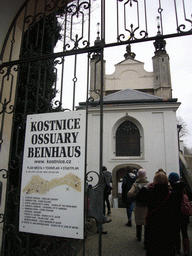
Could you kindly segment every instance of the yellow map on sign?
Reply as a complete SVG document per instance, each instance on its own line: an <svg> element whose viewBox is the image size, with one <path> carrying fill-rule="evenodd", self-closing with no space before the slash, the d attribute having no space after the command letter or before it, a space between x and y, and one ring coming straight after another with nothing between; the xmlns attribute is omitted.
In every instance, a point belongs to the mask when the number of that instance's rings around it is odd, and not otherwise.
<svg viewBox="0 0 192 256"><path fill-rule="evenodd" d="M35 193L44 194L53 188L54 188L61 185L67 185L73 188L79 192L81 192L81 179L77 176L71 173L68 174L63 177L53 179L50 181L45 180L38 175L33 175L30 181L25 187L22 191L22 192L26 192L26 194L30 194Z"/></svg>

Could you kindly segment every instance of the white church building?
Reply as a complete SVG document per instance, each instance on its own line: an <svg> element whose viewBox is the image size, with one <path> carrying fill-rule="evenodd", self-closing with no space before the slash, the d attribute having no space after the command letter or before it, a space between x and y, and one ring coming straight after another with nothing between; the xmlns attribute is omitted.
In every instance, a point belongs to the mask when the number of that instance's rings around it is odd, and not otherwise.
<svg viewBox="0 0 192 256"><path fill-rule="evenodd" d="M44 110L44 103L50 107L50 95L45 78L50 78L45 67L54 60L54 69L56 80L53 87L57 84L60 91L59 111L70 110L64 103L67 99L69 90L73 87L73 92L70 96L73 102L72 112L77 103L79 109L87 109L87 142L85 167L87 172L92 171L99 173L101 138L100 134L101 126L101 117L103 117L102 164L112 173L113 181L113 187L111 199L121 198L121 184L127 166L131 166L135 169L145 168L148 180L152 181L156 171L161 168L169 175L172 171L179 173L181 169L179 160L178 137L176 114L180 104L172 95L172 90L169 57L165 49L166 43L160 33L155 37L146 36L151 40L157 39L154 43L153 72L147 72L144 68L144 63L135 59L135 53L131 51L131 45L127 45L125 54L121 62L116 64L114 73L109 75L105 74L105 63L99 61L101 57L98 52L102 53L106 46L93 47L94 39L94 29L89 25L94 24L93 13L89 6L91 1L74 1L73 8L64 9L67 14L62 21L65 27L62 31L62 51L54 49L55 33L55 17L50 30L45 33L52 35L52 43L51 50L42 52L43 46L46 38L44 33L49 15L56 12L59 8L67 5L73 0L1 0L0 49L1 80L0 141L1 160L0 191L0 253L9 241L8 251L12 243L25 246L25 241L30 242L15 232L18 225L19 209L18 196L15 196L14 209L14 225L7 226L8 193L14 188L10 181L10 177L15 178L16 189L20 190L20 176L22 172L23 149L21 143L23 141L26 116L32 113L49 113L48 109ZM101 34L105 33L105 1L101 0L101 11L98 18L103 27ZM99 92L101 88L101 64L104 64L103 91L103 116L101 112ZM86 84L86 101L89 90L91 99L87 107L87 102L81 102L77 96L79 91L84 89ZM16 104L19 97L18 93L20 84L24 96L23 107L16 113ZM23 64L27 67L26 75L23 83L19 83L21 68ZM33 103L30 97L31 93L29 89L34 87L30 85L35 85L35 99ZM30 58L22 56L24 42L27 46L26 49L29 54ZM119 43L115 35L114 46L121 45L126 41ZM31 63L36 63L37 71L33 72ZM186 33L177 29L177 37ZM27 44L30 38L34 39L32 44ZM79 21L86 25L83 30ZM86 66L80 61L86 59ZM124 6L129 4L121 1ZM93 16L85 17L86 13ZM110 26L109 33L114 28ZM92 182L98 182L97 177ZM29 108L31 103L33 111ZM82 59L76 57L82 55ZM1 243L6 239L6 243ZM84 173L84 167L81 171ZM113 15L109 15L114 19ZM26 248L22 247L26 252Z"/></svg>
<svg viewBox="0 0 192 256"><path fill-rule="evenodd" d="M176 112L180 104L176 99L172 98L172 93L170 72L169 57L165 49L166 42L160 38L154 43L155 49L155 54L152 59L153 63L153 72L147 72L144 68L144 63L135 60L135 55L131 50L130 45L127 46L127 51L125 55L125 60L115 65L115 72L110 75L105 75L104 82L103 117L103 163L112 174L113 180L113 186L112 197L117 198L121 196L121 185L122 179L125 173L125 167L129 165L136 169L142 168L146 169L148 178L151 182L156 171L161 168L168 174L173 171L179 173L179 161L178 138L176 116ZM91 83L91 96L96 100L89 105L88 126L88 171L98 171L99 161L99 146L100 106L98 96L95 92L94 83L92 78ZM94 55L92 59L91 68L91 74L94 78L95 66L99 56ZM96 81L99 80L98 75L96 73ZM99 89L99 83L97 83L97 89ZM81 107L86 103L80 103Z"/></svg>

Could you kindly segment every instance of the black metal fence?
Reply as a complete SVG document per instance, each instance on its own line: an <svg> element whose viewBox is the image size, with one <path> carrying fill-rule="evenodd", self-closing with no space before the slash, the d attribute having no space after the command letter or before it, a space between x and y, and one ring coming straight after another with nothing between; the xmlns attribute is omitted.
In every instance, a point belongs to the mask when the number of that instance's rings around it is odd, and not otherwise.
<svg viewBox="0 0 192 256"><path fill-rule="evenodd" d="M152 0L75 0L71 1L55 0L28 0L21 8L13 22L8 33L2 49L1 56L3 61L0 67L0 146L2 159L8 155L8 165L4 164L2 160L0 170L2 174L1 180L3 188L1 201L5 210L1 215L1 222L4 226L2 255L62 255L64 249L66 255L76 255L79 246L83 246L84 242L61 238L19 233L18 228L19 204L19 195L25 133L26 115L33 113L46 113L60 111L75 110L81 100L87 102L86 108L87 114L90 94L90 59L95 54L100 54L100 82L99 89L100 105L100 146L98 150L100 155L99 170L102 166L102 141L103 111L103 58L104 50L111 47L153 41L158 37L163 39L191 35L192 31L191 5L190 0L173 1L161 0L156 1ZM101 238L99 244L99 254L101 254ZM10 149L7 149L6 143L10 145ZM95 84L94 88L98 88Z"/></svg>

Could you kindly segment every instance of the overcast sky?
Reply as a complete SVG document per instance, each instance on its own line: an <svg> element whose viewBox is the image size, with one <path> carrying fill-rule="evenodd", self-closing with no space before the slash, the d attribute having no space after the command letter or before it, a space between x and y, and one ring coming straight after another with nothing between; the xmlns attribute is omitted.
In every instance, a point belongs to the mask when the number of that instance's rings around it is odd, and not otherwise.
<svg viewBox="0 0 192 256"><path fill-rule="evenodd" d="M166 50L170 58L170 64L172 87L172 94L173 98L177 98L181 104L176 114L180 116L187 125L188 135L183 138L184 142L187 147L192 148L192 35L181 37L166 39ZM136 55L135 59L145 63L144 68L148 71L153 71L152 66L152 58L154 55L154 49L153 41L145 43L137 43L131 45L131 49ZM174 1L161 0L161 6L163 10L162 14L165 22L163 26L163 34L176 33L174 6ZM115 64L123 60L126 46L118 47L116 51L113 49L105 49L106 68L107 74L114 73L114 64ZM155 0L152 1L148 0L147 13L150 14L148 18L148 25L149 37L157 34L157 24L158 22L156 18L158 14L157 12L159 1ZM111 31L111 35L115 29L116 23L113 28L111 16L115 15L116 8L111 4L117 1L106 0L106 7L110 11L106 13L106 19L111 21L106 23L106 31ZM183 4L182 0L178 0L177 3L179 24L185 24L186 26L185 31L190 30L192 26L191 22L185 22L184 19ZM191 20L192 8L192 0L185 0L185 8L186 18ZM140 16L141 20L140 25L144 23L144 19L142 23L142 14ZM129 19L135 24L133 18ZM139 6L141 12L143 6ZM130 13L127 13L127 17L130 17ZM121 14L123 17L123 10L121 10ZM107 34L105 39L108 40ZM152 22L154 26L150 26Z"/></svg>
<svg viewBox="0 0 192 256"><path fill-rule="evenodd" d="M172 94L173 98L177 98L181 104L176 114L180 116L187 125L188 135L183 138L184 142L187 147L192 148L192 66L192 35L166 39L166 50L170 58L170 64L172 87ZM117 42L117 22L116 15L117 11L116 6L116 0L105 0L106 5L105 40L106 44L110 43ZM153 45L154 41L149 42L135 43L131 44L131 49L136 55L135 59L144 63L145 70L150 72L153 71L152 64L152 59L155 49ZM162 14L164 22L163 29L163 34L176 33L176 29L174 1L161 0L161 6L163 10ZM106 61L106 73L111 74L116 70L114 65L125 59L123 58L126 51L126 45L114 47L104 49L104 58ZM158 30L157 28L158 22L157 18L158 14L159 0L147 0L147 23L149 37L156 36ZM100 17L100 6L101 0L92 0L91 23L91 45L93 45L97 35L97 23L101 22ZM178 16L178 24L186 24L185 31L190 30L192 26L191 22L184 20L183 4L183 0L177 0ZM137 10L126 5L128 7L126 16L127 28L130 28L130 24L133 23L135 29L137 25ZM69 82L66 84L71 83L74 74L70 71L74 69L74 56L71 56L65 59L65 67L67 71ZM124 4L126 0L119 2L119 34L123 33L127 36L124 29ZM140 21L139 28L137 31L136 36L140 38L139 32L145 29L145 21L143 17L143 1L139 1L139 14ZM83 71L82 58L86 62L87 57L83 54L81 57L78 81L79 84L85 84L86 78L86 70ZM185 0L186 13L186 17L191 21L192 6L192 0ZM76 102L82 101L86 100L81 98L80 95L86 95L85 91L86 86L83 88L77 85L76 89L77 93ZM69 89L65 90L65 99L67 102L72 94L72 85ZM76 20L77 27L81 24ZM131 1L135 7L136 6L136 2ZM67 59L71 59L72 60L67 63ZM76 67L78 72L79 63ZM86 28L84 32L86 35ZM75 17L73 21L75 22Z"/></svg>
<svg viewBox="0 0 192 256"><path fill-rule="evenodd" d="M166 50L170 58L170 64L172 87L172 97L178 99L181 104L177 112L177 116L180 116L186 124L188 132L187 136L183 137L184 142L187 147L192 148L192 53L191 49L192 41L192 36L186 36L181 38L167 39L166 42ZM136 55L135 59L139 61L144 62L144 67L146 71L153 71L152 64L152 58L154 54L155 49L153 45L153 41L145 43L131 44L131 49ZM118 63L124 59L123 55L126 51L125 46L123 46L117 49L118 54L114 53L114 49L109 49L105 50L106 68L107 75L113 73L115 69L114 64Z"/></svg>

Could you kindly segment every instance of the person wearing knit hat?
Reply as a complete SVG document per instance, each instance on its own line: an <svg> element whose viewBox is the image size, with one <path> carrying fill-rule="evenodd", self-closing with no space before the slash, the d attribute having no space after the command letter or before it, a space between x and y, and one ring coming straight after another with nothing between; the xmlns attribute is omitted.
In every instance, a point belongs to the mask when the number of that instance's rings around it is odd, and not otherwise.
<svg viewBox="0 0 192 256"><path fill-rule="evenodd" d="M177 173L173 172L169 174L169 181L170 183L174 183L180 181L179 175Z"/></svg>
<svg viewBox="0 0 192 256"><path fill-rule="evenodd" d="M140 177L146 177L146 171L143 169L139 169L137 173L137 176Z"/></svg>
<svg viewBox="0 0 192 256"><path fill-rule="evenodd" d="M181 212L181 204L183 196L183 191L186 191L184 182L180 182L180 178L178 174L174 172L173 172L169 174L169 181L171 185L173 191L175 191L178 197L178 199L180 203L180 225L178 228L177 232L176 249L178 254L180 254L181 246L181 240L180 233L181 231L183 245L184 255L185 256L189 256L190 249L189 248L190 243L189 242L188 232L189 216L186 215Z"/></svg>
<svg viewBox="0 0 192 256"><path fill-rule="evenodd" d="M147 206L139 203L135 199L135 208L134 213L135 217L136 229L136 236L139 242L140 240L141 242L142 229L142 225L146 225L145 218L148 211ZM146 177L146 170L144 169L139 169L137 173L138 178L137 179L133 184L130 190L128 191L127 196L130 197L136 197L137 194L142 187L146 186L149 182Z"/></svg>

